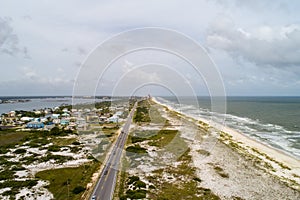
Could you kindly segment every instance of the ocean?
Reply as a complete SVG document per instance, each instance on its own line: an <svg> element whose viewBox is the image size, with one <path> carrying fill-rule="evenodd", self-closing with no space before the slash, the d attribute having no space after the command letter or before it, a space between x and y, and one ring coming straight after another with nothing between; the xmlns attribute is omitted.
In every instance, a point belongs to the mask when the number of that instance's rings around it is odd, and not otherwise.
<svg viewBox="0 0 300 200"><path fill-rule="evenodd" d="M209 97L198 97L196 101L189 97L180 97L180 104L175 97L156 97L157 101L170 106L179 111L196 118L201 118L209 120L212 118L218 122L223 122L225 118L225 125L266 144L283 151L295 157L300 158L300 97L227 97L226 114L211 112L211 102Z"/></svg>

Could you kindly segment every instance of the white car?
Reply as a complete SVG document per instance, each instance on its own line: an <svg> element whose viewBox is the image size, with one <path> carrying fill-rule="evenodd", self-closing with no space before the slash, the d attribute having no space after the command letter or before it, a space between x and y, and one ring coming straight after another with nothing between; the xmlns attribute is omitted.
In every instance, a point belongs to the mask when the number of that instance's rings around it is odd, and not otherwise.
<svg viewBox="0 0 300 200"><path fill-rule="evenodd" d="M92 200L96 200L96 195L93 195L91 199Z"/></svg>

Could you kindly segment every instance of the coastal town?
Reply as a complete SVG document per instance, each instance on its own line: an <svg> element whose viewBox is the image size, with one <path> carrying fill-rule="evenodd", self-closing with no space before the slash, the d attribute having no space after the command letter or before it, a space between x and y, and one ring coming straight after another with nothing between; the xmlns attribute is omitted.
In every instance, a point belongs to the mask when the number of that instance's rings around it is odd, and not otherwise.
<svg viewBox="0 0 300 200"><path fill-rule="evenodd" d="M112 124L116 124L120 122L125 118L129 108L126 104L114 106L110 106L109 102L104 102L96 104L98 108L72 108L72 106L66 106L51 108L42 109L30 111L25 111L21 110L11 111L7 113L3 113L0 118L0 129L4 129L15 128L22 131L35 130L50 130L55 127L63 128L65 130L87 130L90 124L96 124L94 123L105 124L107 123Z"/></svg>
<svg viewBox="0 0 300 200"><path fill-rule="evenodd" d="M2 114L0 120L0 199L52 199L57 196L57 193L61 193L61 198L80 199L89 195L93 186L99 175L99 168L109 149L118 135L118 131L126 119L131 105L136 100L125 101L121 100L112 102L111 100L104 100L95 104L63 105L58 107L32 110L32 111L17 110ZM63 175L60 169L69 174L74 169L76 174ZM65 177L67 180L58 177L55 182L49 175L54 176ZM78 173L84 173L85 175L80 175L77 180L74 176ZM66 187L60 187L61 180ZM53 191L57 191L53 196ZM65 194L68 189L69 193Z"/></svg>

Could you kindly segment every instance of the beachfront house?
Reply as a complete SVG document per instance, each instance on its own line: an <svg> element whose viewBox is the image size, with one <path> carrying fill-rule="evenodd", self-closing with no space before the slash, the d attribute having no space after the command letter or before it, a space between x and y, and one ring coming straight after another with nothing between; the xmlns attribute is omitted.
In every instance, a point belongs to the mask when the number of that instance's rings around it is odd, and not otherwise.
<svg viewBox="0 0 300 200"><path fill-rule="evenodd" d="M115 113L115 117L116 116L120 117L123 113L123 111L118 111Z"/></svg>
<svg viewBox="0 0 300 200"><path fill-rule="evenodd" d="M60 124L60 119L53 119L52 123L53 122L55 124Z"/></svg>
<svg viewBox="0 0 300 200"><path fill-rule="evenodd" d="M28 117L24 116L26 117L22 117L20 120L24 122L27 122L32 121L35 119L32 117Z"/></svg>
<svg viewBox="0 0 300 200"><path fill-rule="evenodd" d="M55 124L53 122L49 122L45 125L45 129L50 130L55 127Z"/></svg>
<svg viewBox="0 0 300 200"><path fill-rule="evenodd" d="M60 115L61 114L52 114L51 117L51 119L59 119Z"/></svg>
<svg viewBox="0 0 300 200"><path fill-rule="evenodd" d="M61 125L69 125L70 121L71 120L66 119L62 119L60 122Z"/></svg>
<svg viewBox="0 0 300 200"><path fill-rule="evenodd" d="M71 114L64 112L66 113L64 113L60 116L65 117L69 117L70 115Z"/></svg>
<svg viewBox="0 0 300 200"><path fill-rule="evenodd" d="M109 118L108 117L108 122L111 123L118 123L119 119L119 117L114 115L115 116L113 116Z"/></svg>
<svg viewBox="0 0 300 200"><path fill-rule="evenodd" d="M26 124L26 128L35 129L39 129L44 128L44 124L40 122L35 121L31 121L33 122L30 122Z"/></svg>
<svg viewBox="0 0 300 200"><path fill-rule="evenodd" d="M104 123L107 122L107 117L103 116L101 116L100 118L99 116L99 121L100 123Z"/></svg>

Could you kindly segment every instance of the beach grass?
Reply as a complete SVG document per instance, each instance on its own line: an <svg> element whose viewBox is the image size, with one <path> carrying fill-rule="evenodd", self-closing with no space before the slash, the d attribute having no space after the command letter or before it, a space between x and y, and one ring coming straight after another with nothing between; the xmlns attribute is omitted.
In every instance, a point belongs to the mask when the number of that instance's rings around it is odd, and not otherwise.
<svg viewBox="0 0 300 200"><path fill-rule="evenodd" d="M210 190L211 189L200 187L199 184L202 180L195 176L195 168L190 165L192 157L189 154L190 150L189 148L176 160L181 163L177 167L167 166L166 168L162 168L154 171L154 176L147 177L149 181L153 185L155 189L149 191L149 195L150 199L155 199L159 200L164 199L203 199L216 200L221 199ZM175 177L176 181L167 181L163 178L164 174L170 175Z"/></svg>
<svg viewBox="0 0 300 200"><path fill-rule="evenodd" d="M10 130L9 131L5 130L6 131L0 131L0 146L2 146L14 144L18 143L20 141L30 134L31 133L25 132L24 132L13 130L14 131Z"/></svg>
<svg viewBox="0 0 300 200"><path fill-rule="evenodd" d="M86 186L91 180L92 175L96 172L100 165L100 163L95 161L80 166L75 168L65 168L55 169L38 172L35 177L44 180L49 181L50 185L46 188L54 195L54 198L58 200L63 199L81 199L81 197L86 188Z"/></svg>
<svg viewBox="0 0 300 200"><path fill-rule="evenodd" d="M75 138L55 138L51 139L51 141L54 145L61 146L66 146L71 145L78 140L76 139L78 138L73 137Z"/></svg>

